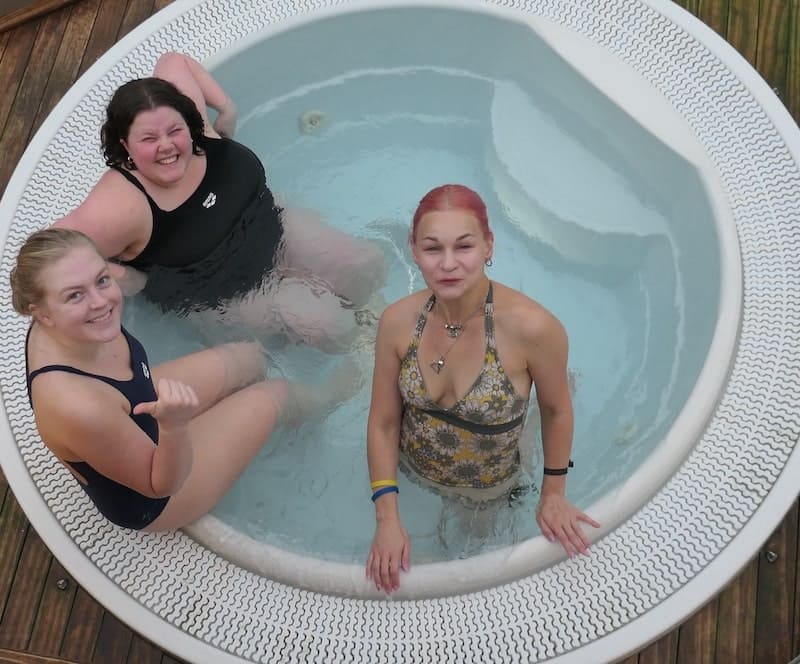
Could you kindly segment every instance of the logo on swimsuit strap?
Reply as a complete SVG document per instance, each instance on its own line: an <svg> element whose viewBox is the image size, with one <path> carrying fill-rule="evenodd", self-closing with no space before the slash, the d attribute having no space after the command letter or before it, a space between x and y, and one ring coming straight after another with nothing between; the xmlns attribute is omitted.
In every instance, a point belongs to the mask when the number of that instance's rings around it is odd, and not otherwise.
<svg viewBox="0 0 800 664"><path fill-rule="evenodd" d="M208 195L204 201L203 200L202 206L207 209L213 206L216 202L217 198L215 193L211 192Z"/></svg>
<svg viewBox="0 0 800 664"><path fill-rule="evenodd" d="M150 374L149 370L147 366L144 362L141 362L141 366L143 375L147 378L149 379L150 378Z"/></svg>

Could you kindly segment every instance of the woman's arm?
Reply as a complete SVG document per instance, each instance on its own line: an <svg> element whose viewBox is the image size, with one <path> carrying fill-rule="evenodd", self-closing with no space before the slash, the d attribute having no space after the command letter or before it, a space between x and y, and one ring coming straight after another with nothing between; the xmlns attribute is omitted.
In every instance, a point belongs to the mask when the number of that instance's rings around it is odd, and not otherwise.
<svg viewBox="0 0 800 664"><path fill-rule="evenodd" d="M402 411L402 404L398 383L400 360L393 331L404 327L397 324L397 305L386 310L381 318L377 333L372 393L367 432L368 463L371 482L396 479L399 459L399 442ZM387 492L374 501L376 516L376 531L366 565L367 578L373 580L377 589L391 592L399 588L400 570L408 571L410 556L410 540L402 524L399 513L398 492Z"/></svg>
<svg viewBox="0 0 800 664"><path fill-rule="evenodd" d="M161 56L154 69L154 76L171 82L182 92L193 99L204 121L206 135L214 137L221 135L232 139L236 129L237 113L236 105L210 73L196 60L185 54L170 52ZM214 109L218 114L212 126L207 114L207 107Z"/></svg>
<svg viewBox="0 0 800 664"><path fill-rule="evenodd" d="M65 373L52 372L38 377L31 387L37 426L45 443L62 459L85 461L101 474L146 496L156 498L172 495L182 486L191 469L192 450L186 427L196 409L197 400L191 388L174 381L158 381L158 400L150 404L138 404L134 412L151 412L159 424L159 442L158 446L136 425L127 412L128 402L111 387L100 384L96 386L83 377Z"/></svg>
<svg viewBox="0 0 800 664"><path fill-rule="evenodd" d="M564 468L568 466L572 444L573 430L573 414L567 374L568 343L566 334L560 322L548 313L542 311L540 315L542 319L534 332L535 342L529 345L532 350L528 359L529 373L535 386L540 413L545 468ZM563 495L565 491L566 475L557 476L545 475L542 486L542 492L554 492Z"/></svg>
<svg viewBox="0 0 800 664"><path fill-rule="evenodd" d="M108 170L90 192L82 204L52 225L80 231L91 238L105 257L110 258L132 259L141 252L148 242L152 229L152 214L145 196L133 186L119 173L113 170Z"/></svg>
<svg viewBox="0 0 800 664"><path fill-rule="evenodd" d="M529 315L523 328L528 336L528 367L532 382L535 386L540 415L545 468L564 469L568 467L572 445L573 429L573 414L567 369L568 347L567 336L561 323L550 313L538 307ZM544 535L551 541L558 540L570 556L577 552L586 553L589 543L578 522L585 522L599 528L599 524L570 504L565 497L567 474L556 475L544 474L542 482L537 519Z"/></svg>

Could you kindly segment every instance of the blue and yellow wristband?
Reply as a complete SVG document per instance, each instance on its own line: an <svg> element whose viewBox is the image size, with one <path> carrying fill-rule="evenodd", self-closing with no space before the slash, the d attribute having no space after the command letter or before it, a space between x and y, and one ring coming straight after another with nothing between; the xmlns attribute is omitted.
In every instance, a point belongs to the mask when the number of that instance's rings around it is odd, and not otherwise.
<svg viewBox="0 0 800 664"><path fill-rule="evenodd" d="M388 493L399 493L398 485L396 480L378 480L371 483L371 488L373 491L371 498L373 503L380 497Z"/></svg>

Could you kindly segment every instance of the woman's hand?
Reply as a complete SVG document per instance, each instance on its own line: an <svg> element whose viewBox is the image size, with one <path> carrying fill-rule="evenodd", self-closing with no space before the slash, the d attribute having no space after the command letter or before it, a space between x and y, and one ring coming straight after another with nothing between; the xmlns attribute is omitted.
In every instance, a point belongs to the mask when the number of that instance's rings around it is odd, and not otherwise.
<svg viewBox="0 0 800 664"><path fill-rule="evenodd" d="M377 589L389 593L393 592L399 588L400 570L407 572L410 568L410 538L398 518L393 518L384 520L378 520L371 548L366 565L366 578L373 580Z"/></svg>
<svg viewBox="0 0 800 664"><path fill-rule="evenodd" d="M596 528L600 527L600 524L576 508L561 493L542 493L537 509L536 518L543 535L551 542L558 540L570 557L577 553L588 554L589 541L583 533L580 522L586 523Z"/></svg>
<svg viewBox="0 0 800 664"><path fill-rule="evenodd" d="M197 412L199 405L198 397L190 386L176 380L163 378L157 383L157 401L138 403L133 410L133 414L139 414L146 413L151 415L157 420L160 432L165 433L185 428L188 423Z"/></svg>
<svg viewBox="0 0 800 664"><path fill-rule="evenodd" d="M145 287L147 280L147 274L136 269L109 261L108 266L109 272L120 288L124 296L130 297L138 293Z"/></svg>
<svg viewBox="0 0 800 664"><path fill-rule="evenodd" d="M221 136L229 139L233 138L236 129L238 114L236 105L228 98L225 104L218 110L218 115L213 124L214 130Z"/></svg>

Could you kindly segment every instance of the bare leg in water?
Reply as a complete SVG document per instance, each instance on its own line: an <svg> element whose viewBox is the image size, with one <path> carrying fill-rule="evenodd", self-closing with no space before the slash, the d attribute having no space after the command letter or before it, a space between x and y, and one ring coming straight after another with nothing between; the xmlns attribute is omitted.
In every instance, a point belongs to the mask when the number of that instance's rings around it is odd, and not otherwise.
<svg viewBox="0 0 800 664"><path fill-rule="evenodd" d="M268 440L277 425L283 423L293 424L347 396L345 380L352 381L352 376L336 375L330 384L316 391L281 380L263 380L263 358L257 344L226 344L159 365L152 370L154 383L165 377L183 382L194 389L200 403L200 413L189 422L189 436L192 443L193 458L190 474L179 490L172 495L163 512L146 530L152 531L169 530L182 527L208 513L229 489Z"/></svg>
<svg viewBox="0 0 800 664"><path fill-rule="evenodd" d="M354 237L324 223L316 212L302 208L293 207L285 209L282 215L284 227L284 248L278 263L278 270L282 267L297 270L304 270L330 284L333 293L348 300L355 308L364 307L373 293L382 287L386 277L386 267L384 254L375 243Z"/></svg>

